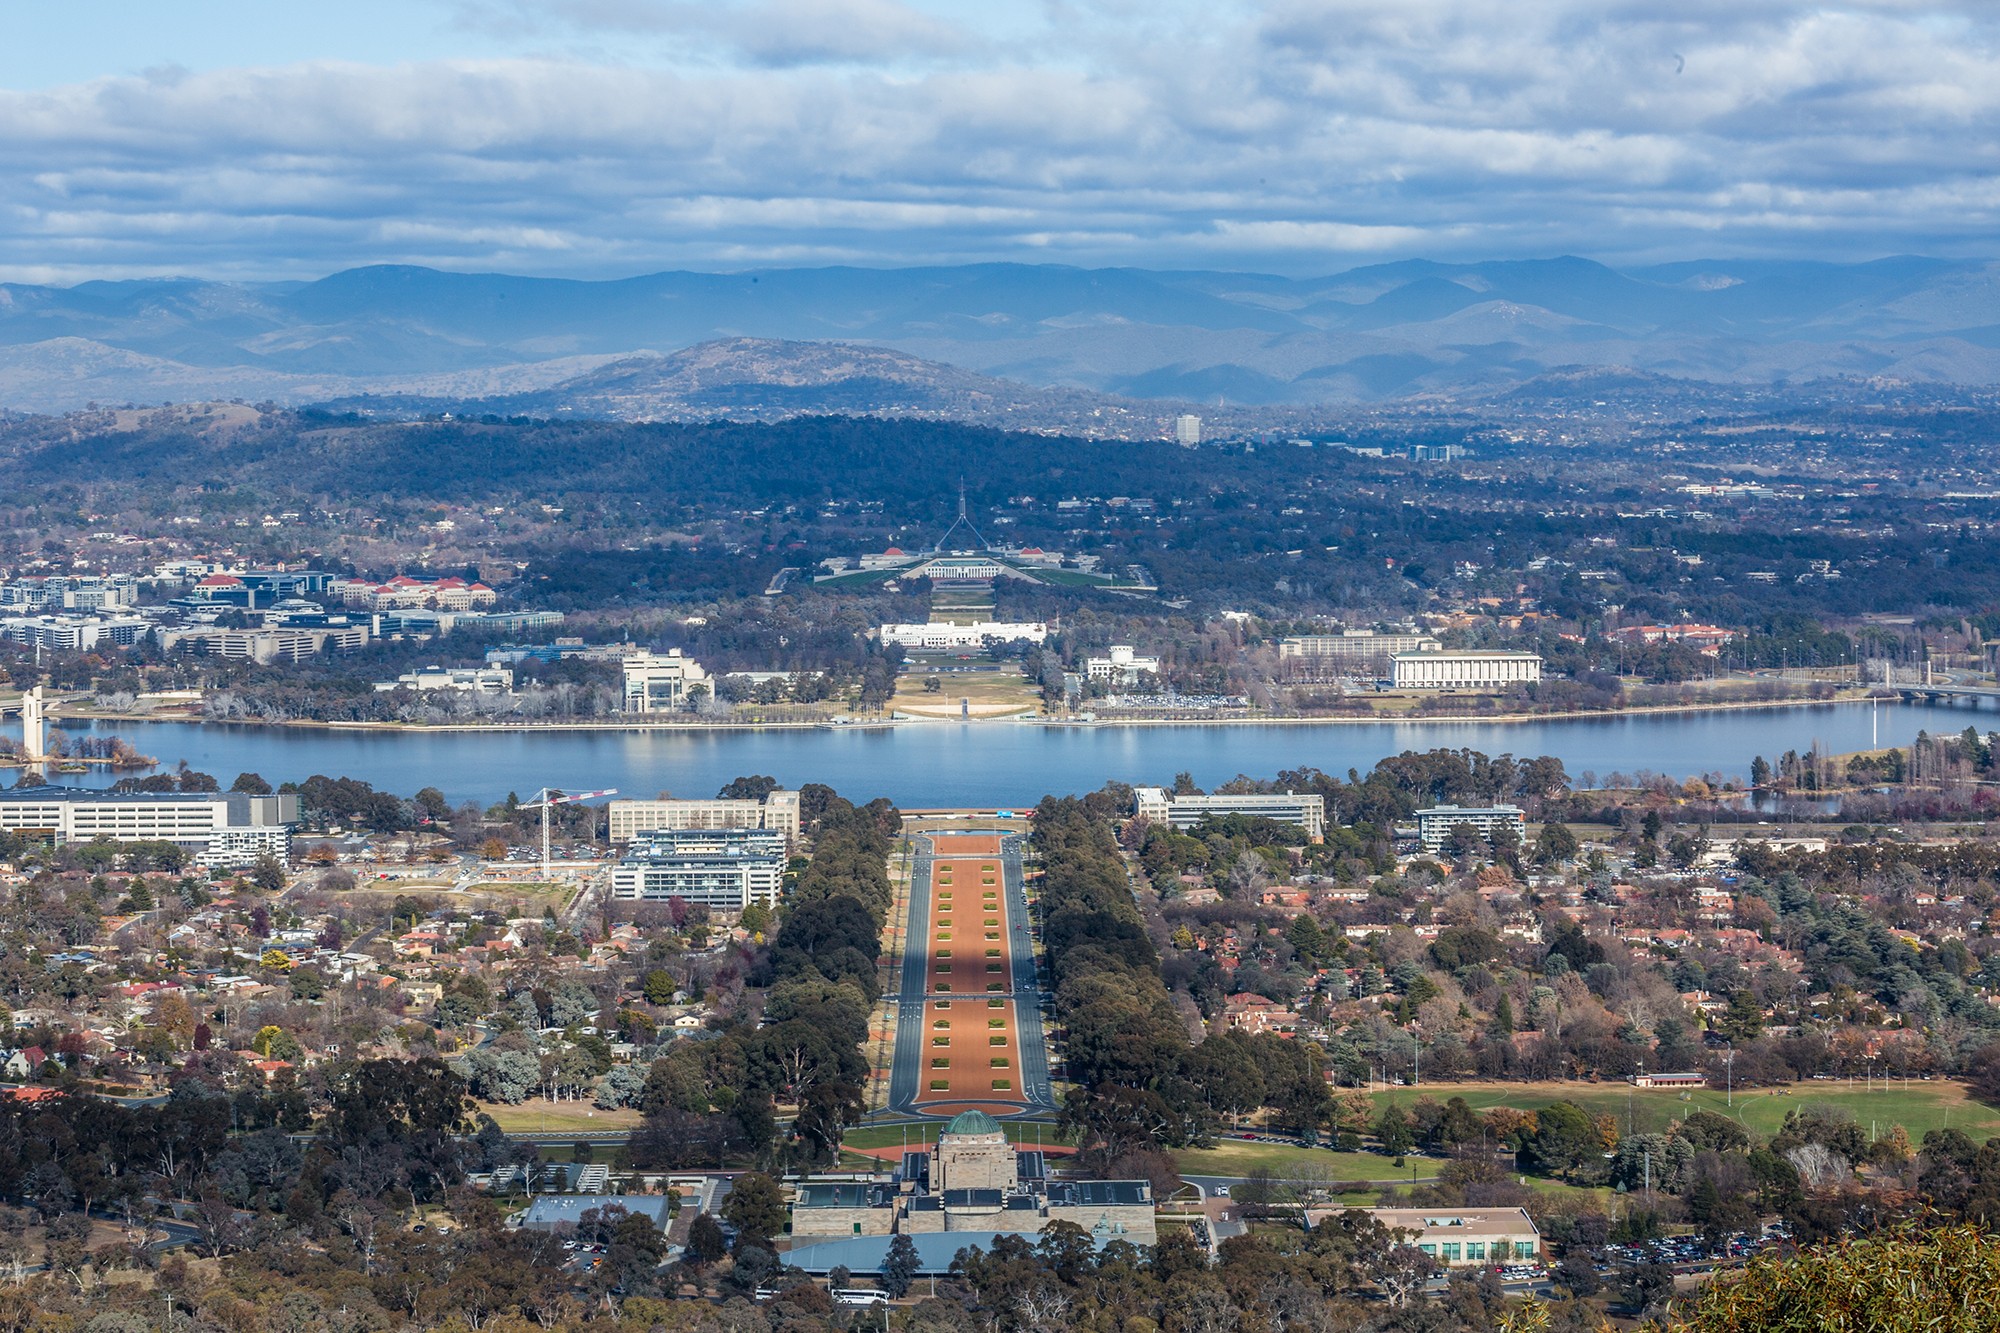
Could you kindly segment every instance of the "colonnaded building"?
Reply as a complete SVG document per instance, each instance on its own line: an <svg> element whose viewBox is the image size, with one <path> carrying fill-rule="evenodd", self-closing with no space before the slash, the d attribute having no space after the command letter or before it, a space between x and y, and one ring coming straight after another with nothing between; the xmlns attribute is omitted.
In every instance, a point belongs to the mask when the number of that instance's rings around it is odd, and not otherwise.
<svg viewBox="0 0 2000 1333"><path fill-rule="evenodd" d="M791 1213L792 1250L784 1257L788 1265L821 1274L840 1266L857 1273L880 1271L893 1235L908 1235L916 1245L922 1272L945 1272L959 1249L990 1249L997 1234L1036 1235L1055 1222L1070 1222L1086 1231L1100 1247L1119 1241L1148 1248L1158 1240L1150 1181L1051 1180L1043 1153L1013 1146L996 1120L979 1110L967 1110L948 1122L931 1151L908 1151L894 1174L870 1180L806 1180L797 1187Z"/></svg>
<svg viewBox="0 0 2000 1333"><path fill-rule="evenodd" d="M1424 690L1503 690L1515 685L1536 683L1542 678L1543 659L1535 653L1500 651L1399 652L1391 657L1393 688Z"/></svg>

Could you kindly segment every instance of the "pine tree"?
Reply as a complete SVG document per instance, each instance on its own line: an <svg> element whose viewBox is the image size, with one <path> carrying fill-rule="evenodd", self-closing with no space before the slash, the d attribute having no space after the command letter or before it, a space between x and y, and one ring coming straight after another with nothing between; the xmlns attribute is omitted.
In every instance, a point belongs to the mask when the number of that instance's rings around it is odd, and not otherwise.
<svg viewBox="0 0 2000 1333"><path fill-rule="evenodd" d="M1504 991L1498 999L1489 1029L1490 1036L1503 1039L1511 1037L1515 1029L1515 1020L1510 998Z"/></svg>

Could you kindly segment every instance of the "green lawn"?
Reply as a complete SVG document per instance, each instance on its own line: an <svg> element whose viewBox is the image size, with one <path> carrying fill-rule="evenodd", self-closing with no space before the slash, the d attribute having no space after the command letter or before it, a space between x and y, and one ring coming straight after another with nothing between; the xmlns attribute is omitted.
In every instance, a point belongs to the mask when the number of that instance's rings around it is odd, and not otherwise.
<svg viewBox="0 0 2000 1333"><path fill-rule="evenodd" d="M1282 1176L1295 1163L1309 1164L1313 1170L1329 1172L1334 1179L1392 1182L1411 1180L1413 1166L1417 1177L1430 1176L1441 1162L1412 1155L1406 1159L1404 1168L1398 1171L1390 1157L1374 1153L1348 1153L1288 1145L1222 1140L1214 1148L1182 1150L1173 1154L1181 1174L1241 1176L1262 1167Z"/></svg>
<svg viewBox="0 0 2000 1333"><path fill-rule="evenodd" d="M1023 566L1021 570L1036 579L1054 586L1077 587L1106 587L1114 581L1109 578L1084 571L1034 566Z"/></svg>
<svg viewBox="0 0 2000 1333"><path fill-rule="evenodd" d="M613 1110L597 1109L588 1102L568 1102L551 1104L545 1101L531 1100L517 1105L483 1102L475 1104L477 1111L491 1115L503 1131L511 1133L606 1133L633 1129L641 1118L636 1110L628 1108Z"/></svg>
<svg viewBox="0 0 2000 1333"><path fill-rule="evenodd" d="M1460 1095L1477 1111L1501 1105L1531 1111L1559 1100L1569 1100L1595 1114L1614 1114L1623 1132L1629 1127L1641 1132L1658 1131L1697 1108L1732 1117L1757 1136L1768 1137L1779 1128L1788 1110L1816 1102L1846 1107L1862 1127L1884 1131L1900 1122L1914 1143L1932 1128L1959 1128L1977 1141L2000 1134L2000 1109L1967 1098L1962 1085L1941 1080L1884 1085L1879 1079L1871 1092L1860 1079L1849 1085L1845 1079L1736 1092L1733 1107L1724 1089L1642 1090L1614 1083L1524 1084L1513 1087L1482 1084L1462 1089L1443 1083L1418 1089L1398 1088L1376 1094L1377 1105L1410 1104L1425 1094L1441 1101Z"/></svg>

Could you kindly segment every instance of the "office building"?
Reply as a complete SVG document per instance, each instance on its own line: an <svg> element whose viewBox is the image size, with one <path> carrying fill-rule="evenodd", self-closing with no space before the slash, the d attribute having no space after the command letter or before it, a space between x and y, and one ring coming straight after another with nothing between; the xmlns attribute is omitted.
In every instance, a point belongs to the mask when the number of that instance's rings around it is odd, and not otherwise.
<svg viewBox="0 0 2000 1333"><path fill-rule="evenodd" d="M506 694L512 690L514 680L513 671L503 668L447 668L432 666L401 674L392 681L374 683L375 692L392 692L398 689L407 689L416 692L444 690L494 695Z"/></svg>
<svg viewBox="0 0 2000 1333"><path fill-rule="evenodd" d="M1394 688L1420 690L1499 690L1540 681L1544 662L1538 654L1502 651L1401 652L1391 657Z"/></svg>
<svg viewBox="0 0 2000 1333"><path fill-rule="evenodd" d="M800 832L800 799L797 791L774 790L762 799L740 798L690 799L617 799L608 804L609 837L615 843L628 843L653 832L740 828L770 830L794 839Z"/></svg>
<svg viewBox="0 0 2000 1333"><path fill-rule="evenodd" d="M700 664L685 656L680 649L672 649L664 654L645 652L633 654L623 660L624 708L627 713L660 713L682 711L689 707L697 686L705 693L712 690L708 674Z"/></svg>
<svg viewBox="0 0 2000 1333"><path fill-rule="evenodd" d="M1201 441L1202 419L1197 415L1183 414L1176 417L1174 425L1174 439L1180 446L1190 448L1198 446Z"/></svg>
<svg viewBox="0 0 2000 1333"><path fill-rule="evenodd" d="M622 860L612 869L612 899L626 901L661 901L676 899L718 911L739 912L751 903L775 906L781 893L786 862L786 836L774 829L710 829L658 830L633 840Z"/></svg>
<svg viewBox="0 0 2000 1333"><path fill-rule="evenodd" d="M109 611L133 607L138 601L138 582L129 574L104 575L73 575L25 576L0 583L0 611L18 612Z"/></svg>
<svg viewBox="0 0 2000 1333"><path fill-rule="evenodd" d="M1359 1210L1388 1229L1408 1234L1410 1244L1447 1267L1514 1262L1534 1263L1541 1255L1540 1231L1523 1208L1370 1208ZM1316 1227L1348 1210L1344 1209L1307 1209L1307 1226Z"/></svg>
<svg viewBox="0 0 2000 1333"><path fill-rule="evenodd" d="M164 651L191 651L230 660L249 660L261 663L297 661L324 653L342 653L365 647L372 637L368 625L356 625L309 629L296 628L228 629L212 626L158 629L157 638Z"/></svg>
<svg viewBox="0 0 2000 1333"><path fill-rule="evenodd" d="M1291 636L1280 639L1279 650L1280 665L1295 674L1310 674L1321 667L1338 675L1362 666L1385 666L1390 658L1399 653L1434 653L1441 650L1441 643L1427 634L1416 632L1378 633L1366 630L1345 630L1340 633Z"/></svg>
<svg viewBox="0 0 2000 1333"><path fill-rule="evenodd" d="M58 846L103 838L118 842L171 841L199 855L214 846L236 849L249 847L281 854L289 848L289 828L300 817L297 795L252 796L239 793L118 793L80 788L43 787L0 792L0 828L48 840Z"/></svg>
<svg viewBox="0 0 2000 1333"><path fill-rule="evenodd" d="M1525 838L1525 812L1519 807L1511 805L1498 805L1486 807L1465 807L1446 805L1418 811L1416 815L1420 840L1426 852L1435 855L1441 852L1456 828L1467 825L1482 837L1490 838L1495 830L1510 825L1515 833L1517 844Z"/></svg>
<svg viewBox="0 0 2000 1333"><path fill-rule="evenodd" d="M45 650L89 651L101 645L128 646L138 642L152 628L149 621L134 615L102 615L44 614L0 618L0 638Z"/></svg>
<svg viewBox="0 0 2000 1333"><path fill-rule="evenodd" d="M1204 817L1232 815L1259 817L1299 825L1315 842L1323 837L1325 828L1324 799L1316 794L1242 794L1178 795L1159 787L1142 786L1134 788L1137 817L1185 831L1198 825Z"/></svg>
<svg viewBox="0 0 2000 1333"><path fill-rule="evenodd" d="M422 580L399 574L383 584L361 579L340 579L332 581L326 589L330 597L348 606L371 612L422 609L445 611L471 611L493 606L497 600L497 593L482 582L450 577L433 580Z"/></svg>

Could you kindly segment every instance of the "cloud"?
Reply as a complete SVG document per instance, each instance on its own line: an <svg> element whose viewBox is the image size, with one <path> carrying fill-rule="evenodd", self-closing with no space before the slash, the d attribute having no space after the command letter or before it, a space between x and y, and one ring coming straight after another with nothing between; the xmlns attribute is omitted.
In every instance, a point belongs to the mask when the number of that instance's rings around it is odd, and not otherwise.
<svg viewBox="0 0 2000 1333"><path fill-rule="evenodd" d="M777 67L832 63L877 63L959 56L972 48L972 38L964 29L897 0L723 0L719 3L693 3L688 0L465 0L459 7L459 22L467 27L548 38L581 36L676 40L688 44L683 53L704 48L757 65Z"/></svg>
<svg viewBox="0 0 2000 1333"><path fill-rule="evenodd" d="M157 272L300 276L367 261L596 274L673 266L990 259L1320 269L1354 254L1458 256L1582 251L1610 259L1717 251L1863 256L1898 251L1985 252L2000 220L2000 15L1984 4L1783 0L1543 0L1496 6L1461 0L1285 0L1217 6L1060 0L997 28L989 10L890 0L748 0L708 6L635 0L481 1L460 5L460 21L511 35L513 54L385 65L305 60L258 68L162 69L0 97L0 274L94 276Z"/></svg>

